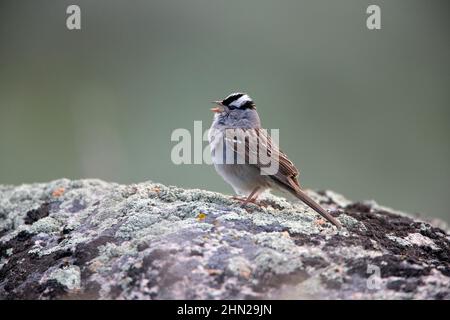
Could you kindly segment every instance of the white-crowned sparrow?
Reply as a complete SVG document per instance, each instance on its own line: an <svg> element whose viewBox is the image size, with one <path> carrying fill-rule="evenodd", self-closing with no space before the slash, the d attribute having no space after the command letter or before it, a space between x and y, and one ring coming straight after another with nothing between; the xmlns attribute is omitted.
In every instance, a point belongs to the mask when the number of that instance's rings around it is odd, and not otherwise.
<svg viewBox="0 0 450 320"><path fill-rule="evenodd" d="M337 227L342 225L302 190L297 179L299 172L294 165L284 153L280 151L271 138L261 127L260 120L253 101L246 93L233 93L220 101L214 101L217 107L210 109L215 113L214 120L209 132L209 138L212 160L216 170L226 182L230 184L238 195L245 196L244 203L251 202L256 202L257 197L264 191L268 189L277 189L283 191L287 191L305 203ZM267 162L262 162L259 157L264 154L269 157L272 164L275 162L277 170L273 172L267 171ZM249 161L255 157L257 161Z"/></svg>

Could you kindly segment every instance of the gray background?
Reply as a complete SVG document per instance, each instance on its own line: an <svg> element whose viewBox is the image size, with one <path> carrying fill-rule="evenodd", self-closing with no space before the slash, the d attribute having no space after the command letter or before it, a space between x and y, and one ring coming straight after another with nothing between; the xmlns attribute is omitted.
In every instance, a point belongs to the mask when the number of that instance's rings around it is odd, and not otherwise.
<svg viewBox="0 0 450 320"><path fill-rule="evenodd" d="M363 1L359 0L333 1L202 0L178 1L27 1L1 0L0 8L0 183L14 184L42 181L64 177L73 178L95 177L125 183L149 180L187 187L196 187L231 193L231 189L206 165L175 166L170 162L171 132L177 128L193 129L193 120L202 120L206 130L212 118L209 101L239 90L247 91L255 99L265 128L280 128L281 147L301 169L301 183L309 188L336 190L355 200L372 199L395 208L450 220L447 206L450 187L449 101L449 1ZM70 4L80 4L82 11L82 31L68 31L65 26L66 7ZM366 9L369 4L379 4L382 11L382 31L370 31L365 27Z"/></svg>

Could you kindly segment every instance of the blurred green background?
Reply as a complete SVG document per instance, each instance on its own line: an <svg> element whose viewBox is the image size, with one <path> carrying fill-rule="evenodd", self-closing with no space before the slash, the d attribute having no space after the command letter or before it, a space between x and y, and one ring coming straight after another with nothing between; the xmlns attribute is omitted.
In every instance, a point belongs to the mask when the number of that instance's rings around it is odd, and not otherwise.
<svg viewBox="0 0 450 320"><path fill-rule="evenodd" d="M173 165L170 159L172 131L177 128L193 129L193 120L203 120L205 130L211 123L210 100L221 98L234 91L246 91L255 99L265 128L280 128L281 147L301 169L301 183L308 188L335 190L354 200L371 199L394 208L450 220L448 201L450 186L450 87L449 1L400 0L394 1L329 0L290 1L242 0L75 1L32 1L0 0L0 183L9 184L43 181L64 177L73 178L93 177L125 183L149 180L186 187L196 187L229 193L232 189L207 165ZM79 4L82 12L82 31L66 30L66 9L69 4ZM369 4L381 5L382 30L372 32L366 28L366 9Z"/></svg>

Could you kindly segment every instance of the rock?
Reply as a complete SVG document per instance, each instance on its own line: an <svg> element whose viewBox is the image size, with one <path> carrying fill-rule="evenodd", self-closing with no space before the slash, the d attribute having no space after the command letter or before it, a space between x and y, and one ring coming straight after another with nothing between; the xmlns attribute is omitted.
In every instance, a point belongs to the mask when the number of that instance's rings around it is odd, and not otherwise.
<svg viewBox="0 0 450 320"><path fill-rule="evenodd" d="M268 194L264 202L269 206L260 208L249 203L245 209L227 196L209 191L180 189L150 182L132 185L122 185L95 180L72 181L64 179L48 183L17 186L0 186L0 298L5 299L265 299L301 299L308 298L331 299L450 299L450 238L447 232L424 221L379 205L373 201L355 203L332 191L308 193L332 212L344 226L339 231L301 203L293 203Z"/></svg>

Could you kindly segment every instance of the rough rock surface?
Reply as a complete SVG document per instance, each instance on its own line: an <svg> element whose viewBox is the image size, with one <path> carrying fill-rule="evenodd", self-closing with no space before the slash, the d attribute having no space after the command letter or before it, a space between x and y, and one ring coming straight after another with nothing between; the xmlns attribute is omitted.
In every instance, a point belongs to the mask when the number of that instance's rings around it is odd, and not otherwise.
<svg viewBox="0 0 450 320"><path fill-rule="evenodd" d="M395 299L450 299L450 238L445 231L428 223L370 202L353 203L332 191L309 193L337 216L344 228L338 230L300 203L293 204L272 195L266 197L266 209L251 204L243 208L228 196L201 190L187 190L149 182L133 185L122 185L95 180L72 181L64 179L48 183L14 186L0 186L0 299L202 299L289 298L294 299L317 298L322 299L345 298L368 299L390 298Z"/></svg>

